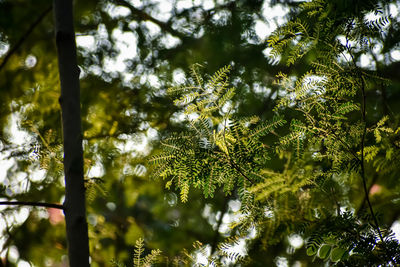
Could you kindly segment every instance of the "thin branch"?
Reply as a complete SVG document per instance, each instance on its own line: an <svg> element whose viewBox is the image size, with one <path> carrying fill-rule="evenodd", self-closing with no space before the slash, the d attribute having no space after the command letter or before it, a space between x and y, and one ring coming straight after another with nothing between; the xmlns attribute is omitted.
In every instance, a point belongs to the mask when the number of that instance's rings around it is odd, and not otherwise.
<svg viewBox="0 0 400 267"><path fill-rule="evenodd" d="M222 221L225 214L226 214L228 210L228 206L229 200L232 198L228 197L225 197L224 199L223 206L221 211L221 215L217 223L217 225L211 246L211 254L209 255L213 255L213 254L216 250L218 245L218 241L220 234L220 232L219 231L222 224Z"/></svg>
<svg viewBox="0 0 400 267"><path fill-rule="evenodd" d="M18 201L0 201L0 205L11 205L24 206L43 207L54 208L64 210L64 206L60 204L49 203L41 202L36 202Z"/></svg>
<svg viewBox="0 0 400 267"><path fill-rule="evenodd" d="M362 100L361 114L362 118L362 122L364 125L361 140L361 146L360 150L361 156L360 160L361 168L361 175L365 197L366 200L377 231L379 235L381 242L385 242L384 241L379 224L372 207L369 197L369 191L367 187L366 181L365 170L364 151L366 134L367 130L366 115L366 100L365 83L364 79L361 74L361 70L357 67L355 59L348 45L345 45L351 57L352 62L358 73L361 92Z"/></svg>
<svg viewBox="0 0 400 267"><path fill-rule="evenodd" d="M136 16L141 20L146 21L150 21L154 23L160 27L163 30L170 33L170 34L181 39L185 39L189 37L186 35L172 28L170 24L168 23L163 22L153 17L147 13L140 9L135 8L132 4L125 0L116 0L116 3L130 9L131 13Z"/></svg>
<svg viewBox="0 0 400 267"><path fill-rule="evenodd" d="M40 23L52 9L52 5L51 5L45 9L39 16L31 25L27 31L21 37L18 41L8 52L5 56L1 64L0 65L0 72L2 69L6 64L10 58L21 46L28 37L33 31L36 27L36 26L40 24Z"/></svg>
<svg viewBox="0 0 400 267"><path fill-rule="evenodd" d="M380 238L382 242L384 242L380 228L376 217L373 210L369 197L369 191L367 187L365 174L364 153L365 140L366 132L366 128L367 128L365 119L366 117L365 106L366 102L365 87L364 89L365 84L364 80L361 78L362 85L361 90L362 88L362 95L363 101L362 114L364 126L361 143L361 175L363 183L363 187L365 195L366 200L368 204L369 208L375 224L376 224L376 228L378 232Z"/></svg>
<svg viewBox="0 0 400 267"><path fill-rule="evenodd" d="M363 200L362 200L360 205L357 210L356 208L355 214L358 214L362 209L363 211L366 201L366 197L364 196ZM378 178L378 177L379 176L375 175L372 180L368 188L368 195L370 194L371 190L371 189L376 182Z"/></svg>
<svg viewBox="0 0 400 267"><path fill-rule="evenodd" d="M117 138L118 140L118 136L122 134L120 133L109 134L107 133L99 133L101 134L97 134L92 136L83 136L83 140L87 140L88 141L101 139L112 138Z"/></svg>
<svg viewBox="0 0 400 267"><path fill-rule="evenodd" d="M351 153L355 160L360 161L360 160L357 155L346 142L343 141L342 138L340 138L333 129L328 130L334 135L336 139L340 141L345 148L346 148L349 153ZM315 126L315 121L308 113L301 109L297 108L296 110L300 111L301 112L311 121L313 128L317 129L319 131L323 132L324 134L328 134L328 131L326 131ZM324 108L325 110L327 109L323 106L320 107Z"/></svg>

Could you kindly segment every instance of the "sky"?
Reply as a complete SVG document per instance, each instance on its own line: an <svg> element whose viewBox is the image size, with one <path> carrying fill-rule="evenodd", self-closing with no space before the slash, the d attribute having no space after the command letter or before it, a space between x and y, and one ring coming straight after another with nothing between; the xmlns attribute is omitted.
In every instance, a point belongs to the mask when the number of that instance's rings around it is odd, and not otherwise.
<svg viewBox="0 0 400 267"><path fill-rule="evenodd" d="M119 72L124 73L124 78L128 81L132 78L131 74L125 72L126 68L124 61L137 56L137 38L133 32L124 32L119 29L115 29L112 33L112 38L118 41L116 45L119 52L116 58L107 58L107 72ZM256 22L254 30L261 41L266 40L269 34L285 21L284 15L290 10L282 5L278 4L271 8L266 2L263 7L263 20L259 19ZM149 128L147 134L142 136L139 142L137 138L129 141L126 146L120 147L121 151L137 151L138 153L146 151L149 141L157 135L154 129ZM104 37L107 33L103 26L99 25L97 36L80 35L78 32L76 38L78 49L94 50L96 47L96 39ZM18 126L20 122L18 114L14 114L11 118L9 128L12 135L13 142L17 145L23 145L29 137L29 134L20 130ZM157 0L158 8L151 15L162 21L170 19L173 1L168 0ZM14 160L8 157L8 153L0 153L0 183L5 183L7 170L13 165ZM28 216L31 208L25 207L17 208L13 216L7 218L8 222L17 225L22 223ZM105 9L114 17L125 16L131 12L126 8L109 4ZM177 10L182 9L189 8L194 5L198 5L203 2L199 0L183 0L177 2ZM15 179L21 184L13 187L14 193L29 188L29 184L23 182L28 178L23 174ZM363 67L369 67L373 68L371 56L363 55L359 63ZM103 167L99 164L93 166L89 173L89 177L94 176L101 176ZM159 81L155 75L149 75L144 77L152 86L159 87ZM389 51L389 59L392 61L400 61L400 50ZM151 34L156 34L161 30L158 26L151 22L145 22L149 29ZM43 170L37 170L31 174L31 178L37 180L43 179L45 174ZM171 36L167 36L165 42L171 47L175 46L179 40ZM236 218L232 215L228 216L223 220L222 231L227 228L230 222ZM180 83L184 78L184 74L178 71L173 73L175 82ZM399 8L394 4L390 4L390 11L392 17L396 17L399 12ZM400 222L395 222L392 226L397 238L400 239ZM205 9L210 9L214 7L214 0L205 0L203 3ZM295 246L299 246L303 241L297 236L293 236L291 243ZM0 56L5 53L9 48L8 44L0 43ZM18 257L18 253L17 249L12 247L10 251L10 256L17 261ZM138 0L131 0L135 7L142 8L142 1ZM0 233L6 226L4 219L0 217ZM22 267L31 266L28 262L20 261L17 267ZM27 58L26 64L35 64L35 58ZM266 48L263 53L267 57L272 57L269 53L270 49ZM229 207L234 211L237 204L232 202ZM278 266L285 266L284 258L280 260L283 262L277 263ZM381 47L375 47L374 52L379 53ZM5 239L0 237L0 249ZM243 247L239 247L237 250L244 254ZM199 253L199 261L204 260ZM91 71L95 73L100 70L92 69ZM0 206L0 211L4 209L4 206ZM373 19L373 14L371 14L371 19ZM47 216L44 212L42 216ZM216 2L224 2L220 0ZM212 216L219 216L215 214Z"/></svg>

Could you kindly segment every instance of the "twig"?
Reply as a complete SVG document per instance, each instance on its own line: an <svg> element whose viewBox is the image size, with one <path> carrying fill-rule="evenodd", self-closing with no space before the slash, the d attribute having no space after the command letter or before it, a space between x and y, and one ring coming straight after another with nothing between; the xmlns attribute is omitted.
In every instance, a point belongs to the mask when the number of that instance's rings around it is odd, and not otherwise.
<svg viewBox="0 0 400 267"><path fill-rule="evenodd" d="M228 206L229 200L232 198L228 197L225 197L224 200L223 206L221 211L221 215L217 223L217 225L213 239L211 246L211 254L209 255L214 255L212 254L216 251L218 244L218 239L220 235L219 231L222 224L222 221L224 216L228 210Z"/></svg>
<svg viewBox="0 0 400 267"><path fill-rule="evenodd" d="M356 214L358 213L365 208L364 207L366 201L366 197L364 196L363 200L362 200L360 205L358 209L357 208L355 212ZM368 195L370 194L372 186L375 184L378 178L378 177L379 176L375 175L372 180L368 188Z"/></svg>
<svg viewBox="0 0 400 267"><path fill-rule="evenodd" d="M350 55L353 64L357 71L359 76L359 80L362 98L362 106L361 108L362 122L364 125L361 140L361 146L360 150L361 154L360 162L361 168L361 175L365 197L366 200L377 231L379 235L382 244L384 241L379 224L372 207L369 197L369 191L367 187L365 173L364 150L366 133L367 129L366 118L366 101L365 82L358 67L357 67L355 59L348 45L345 45Z"/></svg>
<svg viewBox="0 0 400 267"><path fill-rule="evenodd" d="M39 16L31 25L24 35L22 35L20 39L18 41L8 52L5 56L1 64L0 65L0 72L2 69L6 64L10 58L21 46L27 38L32 32L35 28L46 16L52 9L52 5L51 5L45 9Z"/></svg>
<svg viewBox="0 0 400 267"><path fill-rule="evenodd" d="M26 206L43 207L54 208L64 210L64 206L60 204L49 203L41 202L36 202L18 201L0 201L0 205L11 205Z"/></svg>
<svg viewBox="0 0 400 267"><path fill-rule="evenodd" d="M153 17L147 13L140 9L134 7L132 4L125 0L116 0L116 3L123 6L129 8L132 13L132 14L138 16L139 20L150 21L154 23L160 27L164 31L168 32L174 36L179 38L182 39L188 38L186 35L180 32L173 29L169 23L166 23L159 20Z"/></svg>

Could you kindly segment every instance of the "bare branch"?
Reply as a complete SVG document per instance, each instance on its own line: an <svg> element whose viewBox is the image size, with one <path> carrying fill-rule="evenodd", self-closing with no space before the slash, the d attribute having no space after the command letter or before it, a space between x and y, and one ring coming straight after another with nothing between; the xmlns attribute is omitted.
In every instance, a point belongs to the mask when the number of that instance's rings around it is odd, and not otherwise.
<svg viewBox="0 0 400 267"><path fill-rule="evenodd" d="M132 4L125 0L116 0L116 3L120 5L128 8L134 16L135 16L140 20L146 21L150 21L154 23L160 27L163 31L168 32L174 36L183 39L189 38L189 37L182 33L173 29L169 23L163 22L153 17L147 13L142 10L135 8Z"/></svg>
<svg viewBox="0 0 400 267"><path fill-rule="evenodd" d="M0 65L0 72L2 69L6 64L10 58L21 46L31 33L32 33L36 26L40 24L40 23L52 9L52 5L51 5L47 7L31 25L28 29L21 37L15 45L8 51Z"/></svg>
<svg viewBox="0 0 400 267"><path fill-rule="evenodd" d="M54 208L64 210L64 206L60 204L49 203L41 202L36 202L18 201L0 201L0 205L9 205L26 206L43 207Z"/></svg>
<svg viewBox="0 0 400 267"><path fill-rule="evenodd" d="M375 224L375 227L379 235L381 241L384 242L380 227L369 198L369 189L367 188L365 170L365 166L364 153L366 134L367 130L366 115L366 96L365 87L366 87L364 78L361 74L361 70L357 66L355 59L350 48L346 44L346 48L351 57L352 62L359 75L359 84L361 92L361 100L362 104L361 109L361 118L363 125L364 123L363 130L361 139L360 150L361 156L360 160L361 168L361 175L363 186L364 193L370 212Z"/></svg>

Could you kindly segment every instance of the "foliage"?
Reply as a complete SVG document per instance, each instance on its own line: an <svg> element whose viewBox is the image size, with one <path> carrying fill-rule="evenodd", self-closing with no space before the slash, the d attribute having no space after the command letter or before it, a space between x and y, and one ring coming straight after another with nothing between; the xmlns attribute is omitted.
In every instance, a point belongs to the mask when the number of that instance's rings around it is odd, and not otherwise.
<svg viewBox="0 0 400 267"><path fill-rule="evenodd" d="M398 263L400 254L398 240L395 239L393 234L390 230L383 234L384 241L382 242L379 235L375 229L371 216L364 215L357 218L352 215L351 212L346 212L334 217L328 217L323 221L311 227L312 231L308 240L307 251L307 255L312 256L317 256L322 259L329 259L334 263L339 262L337 266L373 266L386 265L389 263Z"/></svg>
<svg viewBox="0 0 400 267"><path fill-rule="evenodd" d="M338 71L335 77L342 85L361 82L352 78L360 69L366 81L366 113L365 174L371 202L376 212L383 236L400 214L398 172L399 63L393 52L398 51L399 29L398 16L389 14L400 6L399 1L307 1L222 1L178 1L168 9L168 1L148 0L135 3L123 0L75 1L74 11L81 89L86 186L92 266L107 266L113 257L128 266L132 265L134 253L129 253L139 236L146 236L147 248L160 248L171 261L190 264L197 258L191 244L196 240L202 241L206 258L222 265L235 265L227 258L244 259L239 264L251 266L272 266L280 258L286 259L289 265L298 264L312 266L325 264L320 258L307 256L305 245L294 248L289 240L294 232L306 239L320 219L334 217L348 207L356 219L367 208L363 186L357 171L360 165L334 138L321 139L322 133L312 131L308 121L294 105L303 105L299 99L283 103L288 91L274 81L277 74L292 87L308 71L316 72L316 63L322 63ZM0 200L62 203L64 187L61 166L62 160L58 78L55 52L52 9L50 1L2 0L0 6L0 156ZM63 221L54 221L52 210L1 206L1 222L0 257L4 264L15 265L26 263L37 266L66 264L66 247ZM194 183L189 176L188 204L178 201L181 189L176 181L147 181L154 166L146 163L148 158L154 158L164 146L157 141L185 135L186 130L193 135L200 128L204 138L191 137L188 147L215 167L220 174L235 177L225 185L225 176L217 177L221 183L181 166L180 175L191 173L202 176ZM207 100L214 92L207 95L192 95L211 119L189 117L194 125L187 130L188 121L180 120L182 108L193 103L174 106L165 89L182 80L185 71L195 62L207 62L196 67L203 85L214 82L202 73L213 73L223 64L233 65L222 81L230 82L223 90L228 99L225 107ZM345 130L338 130L357 156L361 156L357 134L359 125L360 91L356 90L353 98L340 99L342 107L332 105L330 112L320 109L328 116L335 109L353 131L350 137ZM350 55L344 46L337 66L331 66L330 51L338 39L343 46L347 37L358 69L343 63ZM278 44L264 49L273 42L259 29L279 24L289 25L286 36L282 27L277 30ZM236 257L233 240L245 243L246 253ZM262 136L274 122L274 115L278 122L289 121ZM221 158L225 165L206 159L207 153ZM238 219L229 229L224 221L232 216ZM226 229L239 236L225 241ZM232 206L240 196L242 206L238 212ZM285 192L287 180L298 191ZM194 156L179 150L189 163ZM353 25L348 36L343 31L344 25ZM346 159L332 167L332 160L341 157ZM366 57L372 60L369 66L359 64ZM252 183L231 166L236 164ZM274 112L275 99L283 101ZM316 106L310 114L320 118ZM18 259L12 258L12 251L19 251ZM249 136L253 130L255 138L236 138ZM226 185L228 196L221 193ZM225 254L217 249L220 242ZM182 91L178 95L187 102ZM165 193L165 185L173 189ZM323 119L334 125L335 120ZM208 198L201 197L206 189ZM342 174L346 167L352 171ZM301 97L307 98L307 89Z"/></svg>
<svg viewBox="0 0 400 267"><path fill-rule="evenodd" d="M163 152L151 158L158 165L155 175L168 180L167 187L173 184L180 190L182 202L188 201L189 187L200 188L206 197L212 196L217 187L222 187L226 194L235 194L241 202L241 220L233 225L232 235L246 236L250 228L255 226L261 238L268 244L272 245L286 235L297 231L302 233L304 238L308 238L307 253L341 266L362 266L397 265L400 260L399 242L379 222L370 201L372 184L368 190L367 183L372 177L385 175L381 163L395 173L400 172L392 159L398 157L398 116L376 118L370 115L371 110L367 98L373 87L388 82L376 72L363 70L356 61L355 54L368 53L373 38L379 37L390 22L390 17L379 16L375 21L367 21L363 19L368 12L374 11L379 15L380 8L367 2L351 15L342 10L343 14L336 14L330 1L313 1L301 5L302 11L312 17L313 27L299 19L291 20L272 34L268 41L274 56L287 54L286 61L290 66L310 54L314 55L310 69L298 77L289 76L281 73L277 75L277 85L285 90L274 109L275 114L270 121L262 121L257 117L240 117L236 116L238 103L232 100L235 89L229 87L228 76L229 66L223 67L204 82L196 65L192 66L191 77L186 85L168 89L178 106L183 107L189 126L187 130L161 141ZM365 217L352 198L352 188L347 189L338 185L351 183L362 184L363 206L365 202L371 215ZM272 168L268 161L276 156L285 162L282 169ZM292 119L288 128L281 129L286 122L280 114L287 112L291 110ZM265 143L265 135L275 135L275 140ZM340 40L337 36L344 36L344 42ZM343 213L344 208L353 211ZM329 201L319 201L326 197Z"/></svg>
<svg viewBox="0 0 400 267"><path fill-rule="evenodd" d="M230 116L230 109L234 108L229 101L234 93L234 88L228 88L228 81L227 76L230 66L225 67L217 71L205 84L200 78L195 65L192 69L192 85L169 89L170 93L179 94L175 103L185 106L185 114L190 115L194 114L198 117L190 122L190 131L163 140L161 144L165 152L150 159L159 165L159 170L153 175L168 179L167 188L173 183L180 189L181 201L187 202L189 187L193 186L202 189L206 197L213 196L217 185L223 186L225 192L231 192L238 185L251 184L260 179L257 174L263 163L268 157L266 150L262 145L259 139L285 123L283 119L277 116L271 122L262 124L249 131L248 126L258 121L257 117L235 120Z"/></svg>
<svg viewBox="0 0 400 267"><path fill-rule="evenodd" d="M197 241L192 244L194 251L190 252L185 248L172 258L166 257L161 257L162 253L159 249L151 250L143 259L143 254L145 253L144 240L140 238L136 240L134 254L134 261L132 266L140 266L147 267L157 265L161 260L168 265L170 262L174 266L223 266L222 257L226 257L232 261L239 262L244 262L242 257L239 253L231 251L233 245L238 245L239 241L237 237L230 238L227 238L226 242L219 244L218 256L205 257L207 254L206 247L201 242ZM124 267L127 266L116 260L115 259L110 262L117 267ZM199 260L199 256L204 257L202 260Z"/></svg>
<svg viewBox="0 0 400 267"><path fill-rule="evenodd" d="M135 245L134 256L134 263L133 261L134 266L143 267L148 267L157 262L157 258L158 258L161 252L161 251L157 249L153 250L148 254L144 257L143 258L144 248L144 241L141 237L136 241ZM111 262L116 266L121 267L126 266L114 260Z"/></svg>

